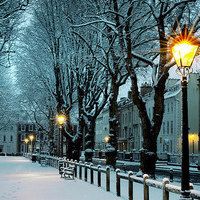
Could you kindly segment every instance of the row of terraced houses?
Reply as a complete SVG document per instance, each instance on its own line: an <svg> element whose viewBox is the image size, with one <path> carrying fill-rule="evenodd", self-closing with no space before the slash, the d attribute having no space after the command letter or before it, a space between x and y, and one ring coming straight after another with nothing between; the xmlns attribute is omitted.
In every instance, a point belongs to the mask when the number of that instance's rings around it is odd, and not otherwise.
<svg viewBox="0 0 200 200"><path fill-rule="evenodd" d="M165 160L167 154L177 154L181 153L181 120L182 116L181 105L181 84L180 79L169 79L166 86L166 91L164 97L165 101L164 102L165 107L164 111L164 115L162 125L157 141L158 157L162 158L163 155ZM132 103L131 98L131 93L129 92L128 98L122 98L118 103L118 119L119 123L118 138L118 147L119 151L135 152L139 152L142 147L143 139L142 135L141 122L138 111L137 107ZM188 103L189 137L189 148L190 154L199 154L199 144L200 122L200 76L196 73L191 73L188 78ZM96 122L96 144L95 148L102 150L106 148L106 144L105 137L109 135L109 117L108 110L109 109L105 108L98 118ZM153 99L153 94L151 86L145 83L141 88L141 93L143 98L146 102L147 112L151 120L153 113L154 102Z"/></svg>

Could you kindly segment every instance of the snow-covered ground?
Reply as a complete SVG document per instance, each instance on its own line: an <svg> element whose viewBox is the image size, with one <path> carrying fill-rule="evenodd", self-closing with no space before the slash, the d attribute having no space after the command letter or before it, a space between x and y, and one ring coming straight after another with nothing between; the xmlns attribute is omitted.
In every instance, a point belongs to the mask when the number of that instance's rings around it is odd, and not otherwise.
<svg viewBox="0 0 200 200"><path fill-rule="evenodd" d="M78 179L72 180L73 179L64 180L66 179L61 179L57 169L50 167L42 167L37 163L33 163L23 157L0 157L0 200L49 200L113 200L122 199L117 197L113 192L106 192L104 188L100 188L96 186Z"/></svg>
<svg viewBox="0 0 200 200"><path fill-rule="evenodd" d="M97 187L97 172L94 173L94 185L90 185L90 174L88 169L88 183L75 177L75 180L71 179L61 179L57 169L48 166L42 167L37 163L33 163L29 160L23 157L0 157L0 200L26 200L84 200L118 200L122 199L124 200L128 199L128 180L121 180L121 197L116 197L116 186L115 173L112 169L111 174L111 192L106 192L106 185L105 174L102 174L102 187ZM138 183L133 183L133 194L134 200L143 200L143 185ZM150 187L150 200L162 200L162 190ZM170 193L170 200L179 199L179 195ZM200 186L195 186L195 190L200 190ZM174 185L180 185L180 183L173 182ZM158 178L158 182L163 180ZM82 173L84 177L84 169Z"/></svg>

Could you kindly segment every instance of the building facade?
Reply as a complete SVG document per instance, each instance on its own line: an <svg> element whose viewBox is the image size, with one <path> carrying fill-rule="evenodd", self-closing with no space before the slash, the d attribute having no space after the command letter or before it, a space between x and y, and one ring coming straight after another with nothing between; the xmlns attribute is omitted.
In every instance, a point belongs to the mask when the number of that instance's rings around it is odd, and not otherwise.
<svg viewBox="0 0 200 200"><path fill-rule="evenodd" d="M0 153L13 154L17 154L18 152L18 142L17 127L16 123L12 122L10 122L6 124L1 124L0 135Z"/></svg>
<svg viewBox="0 0 200 200"><path fill-rule="evenodd" d="M157 141L157 145L158 155L162 160L162 154L167 153L176 154L181 153L181 135L182 113L181 87L181 83L180 79L169 79L166 85L166 91L164 97L164 106L165 106L162 124L159 135ZM139 113L137 108L132 102L129 94L129 98L121 98L118 104L118 119L119 123L118 138L118 151L138 151L142 148L143 138L142 136L141 121L139 117ZM198 145L199 141L200 123L200 97L199 93L200 89L200 81L199 74L191 73L188 77L188 115L189 137L189 152L194 154L198 154L199 149ZM105 136L109 134L109 123L108 109L106 114L104 110L97 119L96 124L96 148L98 145L98 149L104 149L105 147L103 139ZM154 102L153 98L152 89L147 85L141 88L141 92L146 103L146 107L149 118L152 119L153 114Z"/></svg>

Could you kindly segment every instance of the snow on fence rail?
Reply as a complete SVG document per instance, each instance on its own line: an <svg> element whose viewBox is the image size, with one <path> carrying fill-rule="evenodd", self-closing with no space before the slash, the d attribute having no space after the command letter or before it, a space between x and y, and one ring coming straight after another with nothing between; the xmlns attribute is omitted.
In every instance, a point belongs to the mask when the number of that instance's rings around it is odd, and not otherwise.
<svg viewBox="0 0 200 200"><path fill-rule="evenodd" d="M120 179L123 179L128 181L128 194L129 200L133 200L133 182L140 183L138 184L143 184L143 188L144 200L149 200L149 187L152 187L157 188L163 190L163 200L169 200L169 195L170 191L172 193L181 194L181 187L170 184L169 183L169 179L165 178L164 177L163 182L161 182L149 179L149 176L146 174L143 175L143 177L139 177L133 176L133 172L131 171L130 170L128 174L122 173L120 171L120 169L116 169L116 195L120 197L121 193ZM88 170L90 170L90 183L93 184L94 182L94 171L98 172L97 173L97 183L98 187L101 187L101 175L103 172L106 176L106 190L110 192L110 167L103 168L102 169L100 165L96 166L93 166L93 164L89 164L75 161L67 159L68 160L62 159L60 159L56 157L46 156L47 161L47 165L57 168L59 168L59 162L63 162L65 166L69 166L71 164L75 166L75 177L81 179L82 179L82 168L84 168L84 180L88 182ZM192 199L200 199L200 192L195 190L193 190L193 186L194 185L190 184L191 194ZM79 178L77 174L77 169L79 166Z"/></svg>

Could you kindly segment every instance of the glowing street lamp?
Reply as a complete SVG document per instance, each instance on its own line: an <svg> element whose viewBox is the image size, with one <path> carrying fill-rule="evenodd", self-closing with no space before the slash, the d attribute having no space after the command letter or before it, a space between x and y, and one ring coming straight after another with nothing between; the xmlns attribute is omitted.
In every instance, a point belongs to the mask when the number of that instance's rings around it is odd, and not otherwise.
<svg viewBox="0 0 200 200"><path fill-rule="evenodd" d="M109 141L109 137L107 135L105 138L106 143L107 142Z"/></svg>
<svg viewBox="0 0 200 200"><path fill-rule="evenodd" d="M27 144L29 141L27 137L25 140L26 145L25 148L26 154L28 149L27 147Z"/></svg>
<svg viewBox="0 0 200 200"><path fill-rule="evenodd" d="M60 147L59 152L59 157L63 157L63 136L62 131L63 125L66 119L64 115L62 114L61 114L57 116L57 120L60 126L59 129L59 142L58 142Z"/></svg>
<svg viewBox="0 0 200 200"><path fill-rule="evenodd" d="M193 132L192 135L191 133L189 137L192 142L192 147L193 151L192 151L194 155L194 146L195 134Z"/></svg>
<svg viewBox="0 0 200 200"><path fill-rule="evenodd" d="M187 96L187 84L188 86L187 76L190 72L190 69L198 48L198 44L197 40L193 37L191 36L191 32L188 34L186 26L185 28L180 35L177 35L176 38L173 38L173 42L171 45L171 50L176 61L177 67L177 73L182 76L181 77L182 99L182 171L181 188L181 192L182 196L179 198L183 200L190 199L191 199L190 189L189 184L189 154L188 133L188 117Z"/></svg>
<svg viewBox="0 0 200 200"><path fill-rule="evenodd" d="M34 138L33 134L32 136L31 134L29 137L31 141L31 152L32 154L33 150L32 142Z"/></svg>
<svg viewBox="0 0 200 200"><path fill-rule="evenodd" d="M57 120L61 127L63 125L66 119L64 115L58 115L57 118Z"/></svg>

